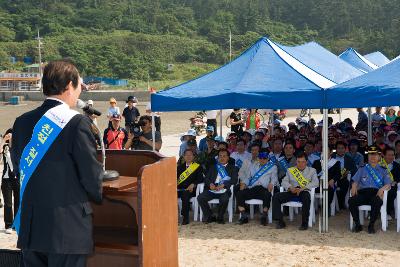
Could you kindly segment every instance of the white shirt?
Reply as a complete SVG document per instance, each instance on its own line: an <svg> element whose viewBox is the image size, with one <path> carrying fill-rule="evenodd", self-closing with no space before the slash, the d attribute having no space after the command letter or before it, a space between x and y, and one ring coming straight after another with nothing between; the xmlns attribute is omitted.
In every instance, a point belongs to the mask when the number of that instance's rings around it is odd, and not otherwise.
<svg viewBox="0 0 400 267"><path fill-rule="evenodd" d="M242 167L245 160L249 160L250 161L252 157L251 158L251 153L250 153L247 151L246 151L243 153L239 153L236 151L232 153L230 157L236 160L235 161L235 162L239 160L239 158L242 162Z"/></svg>
<svg viewBox="0 0 400 267"><path fill-rule="evenodd" d="M204 112L206 113L207 119L216 119L218 112L218 110L212 110Z"/></svg>

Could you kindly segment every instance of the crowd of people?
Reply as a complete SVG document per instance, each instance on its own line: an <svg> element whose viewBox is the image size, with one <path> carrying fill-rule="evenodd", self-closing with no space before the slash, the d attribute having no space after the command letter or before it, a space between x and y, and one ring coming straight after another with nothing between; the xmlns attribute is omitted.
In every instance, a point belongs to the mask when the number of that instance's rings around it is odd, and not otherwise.
<svg viewBox="0 0 400 267"><path fill-rule="evenodd" d="M126 101L126 104L121 114L115 98L110 98L110 106L107 111L108 127L104 130L102 143L103 142L106 149L111 149L120 150L124 149L141 150L153 150L152 124L151 107L150 102L146 107L146 115L141 115L137 107L138 99L133 96L129 96ZM155 150L160 151L162 143L161 132L161 121L159 112L154 114L155 126ZM86 112L86 114L96 125L96 116L90 113ZM97 129L93 129L93 131L96 135L97 142L99 146L101 141ZM86 105L93 106L93 101L89 100ZM124 120L124 128L121 124L122 119Z"/></svg>
<svg viewBox="0 0 400 267"><path fill-rule="evenodd" d="M298 201L302 203L302 222L299 229L304 230L308 229L309 211L311 200L310 191L314 188L318 193L322 171L321 155L322 149L322 121L317 123L314 119L307 120L299 118L285 126L278 120L273 121L272 125L266 125L255 120L250 124L256 128L245 130L246 122L239 117L239 113L236 109L231 115L231 131L224 141L220 136L214 137L215 129L212 124L207 127L206 136L197 143L195 134L191 129L182 136L182 143L179 153L180 157L177 164L178 194L182 201L182 225L189 224L190 199L196 196L196 187L204 182L204 190L196 197L204 216L204 223L216 222L223 224L230 197L234 195L237 205L233 208L239 212L239 224L246 224L249 218L246 200L257 199L262 201L262 214L259 223L266 226L268 211L272 208L272 216L278 229L286 227L283 217L287 210L281 209L281 205L290 201ZM328 171L328 202L332 202L336 193L340 210L350 209L354 222L354 232L362 231L357 208L362 205L371 205L371 211L368 232L375 233L375 224L383 202L384 190L388 191L387 200L387 212L391 218L395 219L394 201L397 194L397 185L400 181L400 118L393 107L386 108L386 115L381 107L377 107L371 117L373 130L373 142L369 147L367 137L368 115L362 108L358 108L358 121L354 123L348 118L334 125L332 117L328 119L329 130L328 139L329 148ZM219 199L217 216L214 215L207 202L212 199Z"/></svg>

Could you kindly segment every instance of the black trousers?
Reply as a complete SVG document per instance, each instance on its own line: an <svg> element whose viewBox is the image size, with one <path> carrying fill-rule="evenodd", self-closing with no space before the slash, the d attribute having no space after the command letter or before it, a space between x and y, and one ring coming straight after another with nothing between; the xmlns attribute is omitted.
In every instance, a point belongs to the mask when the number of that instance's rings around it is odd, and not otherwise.
<svg viewBox="0 0 400 267"><path fill-rule="evenodd" d="M397 185L394 186L393 185L389 191L388 190L387 203L387 211L389 214L393 212L394 212L394 200L396 199L397 195Z"/></svg>
<svg viewBox="0 0 400 267"><path fill-rule="evenodd" d="M371 205L370 224L374 224L379 215L380 209L383 203L383 202L380 197L376 195L378 191L378 189L372 188L365 188L367 189L363 189L359 190L357 195L353 196L349 199L349 209L353 217L353 219L356 225L360 224L358 207L364 205Z"/></svg>
<svg viewBox="0 0 400 267"><path fill-rule="evenodd" d="M332 187L328 186L328 200L329 202L327 203L331 204L333 200L334 195L334 191ZM320 193L320 189L319 187L315 189L315 193ZM338 194L338 191L337 192Z"/></svg>
<svg viewBox="0 0 400 267"><path fill-rule="evenodd" d="M281 220L283 219L283 215L281 209L281 204L287 203L288 202L292 200L292 198L297 196L297 195L290 192L278 192L280 193L276 193L273 197L273 208L272 213L274 221L275 220ZM299 195L300 200L303 206L302 207L302 223L308 223L310 206L311 202L311 197L309 192L307 191L302 191Z"/></svg>
<svg viewBox="0 0 400 267"><path fill-rule="evenodd" d="M2 181L1 188L4 200L4 217L5 227L6 229L11 228L15 216L18 210L19 206L19 198L20 188L19 181L16 179L7 178L9 179L2 179Z"/></svg>
<svg viewBox="0 0 400 267"><path fill-rule="evenodd" d="M337 187L341 189L337 191L336 190L338 200L339 208L341 209L345 209L346 207L345 202L345 198L349 188L349 182L346 177L342 179L339 179L337 182Z"/></svg>
<svg viewBox="0 0 400 267"><path fill-rule="evenodd" d="M251 199L258 199L263 201L263 208L270 208L270 204L272 195L271 194L267 189L262 186L254 186L256 187L249 188L243 189L245 190L240 190L236 192L237 205L244 208L245 206L245 201Z"/></svg>
<svg viewBox="0 0 400 267"><path fill-rule="evenodd" d="M216 137L218 135L217 130L217 120L215 119L207 119L207 126L213 126L214 128L214 133L213 137Z"/></svg>
<svg viewBox="0 0 400 267"><path fill-rule="evenodd" d="M189 218L190 204L190 200L191 198L196 196L196 188L194 188L192 192L191 192L187 190L182 191L178 191L178 197L181 198L182 204L182 206L181 213L184 218L187 219Z"/></svg>
<svg viewBox="0 0 400 267"><path fill-rule="evenodd" d="M201 208L205 218L206 219L212 216L212 211L208 203L208 201L212 200L213 199L219 199L218 212L218 219L223 219L225 213L229 202L229 199L231 195L231 191L228 189L225 193L221 194L217 194L213 193L208 190L204 190L197 198L199 205Z"/></svg>
<svg viewBox="0 0 400 267"><path fill-rule="evenodd" d="M58 254L44 253L28 250L22 250L23 257L24 267L86 267L86 261L87 255L81 254Z"/></svg>

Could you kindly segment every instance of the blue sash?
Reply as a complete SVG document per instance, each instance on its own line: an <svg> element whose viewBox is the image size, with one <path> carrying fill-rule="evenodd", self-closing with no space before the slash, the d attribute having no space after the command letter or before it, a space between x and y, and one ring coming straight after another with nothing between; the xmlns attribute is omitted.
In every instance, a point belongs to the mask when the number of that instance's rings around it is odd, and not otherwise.
<svg viewBox="0 0 400 267"><path fill-rule="evenodd" d="M78 112L70 109L68 105L62 104L48 110L37 123L34 128L31 139L24 149L21 156L19 169L20 179L20 199L19 208L14 220L13 226L19 235L20 224L21 208L24 192L29 181L29 180L47 151L65 126Z"/></svg>
<svg viewBox="0 0 400 267"><path fill-rule="evenodd" d="M368 174L373 180L375 184L378 188L380 188L384 185L384 181L383 180L379 175L375 169L373 168L368 164L365 165Z"/></svg>
<svg viewBox="0 0 400 267"><path fill-rule="evenodd" d="M275 164L271 161L264 165L260 167L260 168L253 177L250 178L249 182L249 186L251 186L257 182L260 178L272 168Z"/></svg>
<svg viewBox="0 0 400 267"><path fill-rule="evenodd" d="M242 167L243 163L244 162L240 159L237 159L236 162L236 166L240 168Z"/></svg>
<svg viewBox="0 0 400 267"><path fill-rule="evenodd" d="M275 164L279 163L278 162L278 160L276 158L274 154L273 154L269 156L269 159Z"/></svg>
<svg viewBox="0 0 400 267"><path fill-rule="evenodd" d="M286 173L289 167L289 165L285 158L283 156L281 160L279 160L279 162L280 164L283 169L284 169L285 173Z"/></svg>
<svg viewBox="0 0 400 267"><path fill-rule="evenodd" d="M221 179L219 183L217 184L219 185L223 184L224 181L227 181L231 179L231 177L229 177L224 166L218 163L217 162L216 166L219 176L220 174Z"/></svg>

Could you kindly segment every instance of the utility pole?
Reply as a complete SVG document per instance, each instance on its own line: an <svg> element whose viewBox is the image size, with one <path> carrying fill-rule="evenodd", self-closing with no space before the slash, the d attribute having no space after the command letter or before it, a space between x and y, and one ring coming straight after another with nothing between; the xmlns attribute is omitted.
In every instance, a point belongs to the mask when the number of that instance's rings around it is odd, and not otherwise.
<svg viewBox="0 0 400 267"><path fill-rule="evenodd" d="M232 35L231 30L230 28L229 35L229 61L233 60L232 59Z"/></svg>
<svg viewBox="0 0 400 267"><path fill-rule="evenodd" d="M37 49L38 47L39 63L39 69L40 81L42 78L42 70L41 66L42 62L42 58L41 49L43 44L42 39L40 36L40 33L38 28L37 36L36 40L38 41L38 45ZM41 84L40 82L40 86L41 88Z"/></svg>

